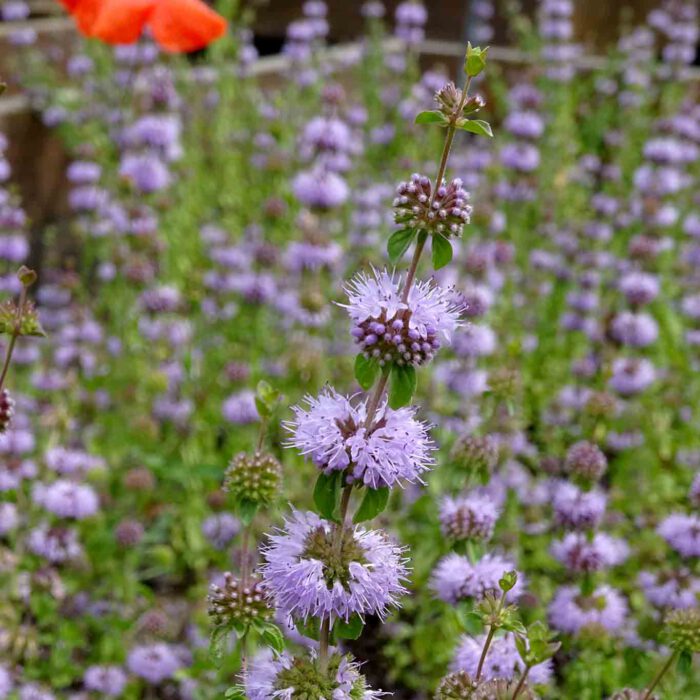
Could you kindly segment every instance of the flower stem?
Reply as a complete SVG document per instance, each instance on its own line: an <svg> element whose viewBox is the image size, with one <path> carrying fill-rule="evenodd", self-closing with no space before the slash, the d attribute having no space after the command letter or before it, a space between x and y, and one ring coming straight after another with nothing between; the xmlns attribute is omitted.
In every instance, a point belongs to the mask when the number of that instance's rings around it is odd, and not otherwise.
<svg viewBox="0 0 700 700"><path fill-rule="evenodd" d="M519 682L515 689L511 700L515 700L523 689L524 689L527 678L530 671L531 666L527 666L522 674Z"/></svg>
<svg viewBox="0 0 700 700"><path fill-rule="evenodd" d="M434 202L437 192L442 183L446 170L456 130L456 123L461 114L467 99L472 78L468 76L459 105L451 117L449 126L448 126L437 175L431 198L431 207ZM420 237L420 233L418 240L408 272L402 295L402 303L407 302L417 269L419 261L424 249L427 240L427 236Z"/></svg>
<svg viewBox="0 0 700 700"><path fill-rule="evenodd" d="M352 485L346 485L342 493L340 505L340 522L335 524L333 530L332 548L337 552L342 547L343 533L346 523L350 500L352 492ZM319 665L323 673L327 669L329 653L330 639L331 615L322 619L319 640Z"/></svg>
<svg viewBox="0 0 700 700"><path fill-rule="evenodd" d="M4 362L0 378L0 390L2 390L10 365L12 356L16 345L17 340L20 334L22 317L26 301L27 291L26 286L23 285L20 293L20 297L17 309L13 331L7 348Z"/></svg>
<svg viewBox="0 0 700 700"><path fill-rule="evenodd" d="M658 672L644 694L642 700L650 700L654 689L658 685L662 678L669 669L676 658L678 652L674 651L669 657L663 666Z"/></svg>
<svg viewBox="0 0 700 700"><path fill-rule="evenodd" d="M496 631L498 628L496 624L491 624L483 647L478 665L475 679L477 683L480 679L487 654ZM506 597L506 592L504 591L500 599L498 607L497 614L502 610Z"/></svg>
<svg viewBox="0 0 700 700"><path fill-rule="evenodd" d="M484 644L479 661L475 681L477 682L480 680L483 668L488 651L494 636L496 630L495 626L491 625Z"/></svg>
<svg viewBox="0 0 700 700"><path fill-rule="evenodd" d="M370 430L372 426L376 412L383 396L389 377L389 373L382 373L379 383L376 386L368 404L367 409L367 414L365 422L365 429Z"/></svg>

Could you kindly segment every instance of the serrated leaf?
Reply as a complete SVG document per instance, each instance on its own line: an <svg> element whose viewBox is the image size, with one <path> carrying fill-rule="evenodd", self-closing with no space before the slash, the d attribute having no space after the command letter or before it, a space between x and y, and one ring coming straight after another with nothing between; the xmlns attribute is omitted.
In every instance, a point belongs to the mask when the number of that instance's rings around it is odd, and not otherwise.
<svg viewBox="0 0 700 700"><path fill-rule="evenodd" d="M453 255L453 249L450 241L440 234L436 234L432 236L432 256L433 266L435 270L440 269L451 262Z"/></svg>
<svg viewBox="0 0 700 700"><path fill-rule="evenodd" d="M377 489L368 488L358 509L353 518L353 522L358 523L373 519L385 510L389 499L389 487L382 487Z"/></svg>
<svg viewBox="0 0 700 700"><path fill-rule="evenodd" d="M319 475L313 493L314 502L320 514L326 519L331 520L335 520L335 512L339 502L342 474L338 471L334 471L329 475L322 473Z"/></svg>
<svg viewBox="0 0 700 700"><path fill-rule="evenodd" d="M246 526L250 525L255 517L258 509L258 505L257 503L246 498L242 498L238 503L238 514L242 523Z"/></svg>
<svg viewBox="0 0 700 700"><path fill-rule="evenodd" d="M473 120L461 119L457 123L457 128L478 135L486 136L493 139L493 133L490 124L483 120L471 119Z"/></svg>
<svg viewBox="0 0 700 700"><path fill-rule="evenodd" d="M359 638L362 633L364 627L364 623L359 614L354 613L347 622L341 620L337 620L334 626L333 631L337 638L355 640Z"/></svg>
<svg viewBox="0 0 700 700"><path fill-rule="evenodd" d="M410 246L417 232L415 228L406 228L395 232L391 235L387 243L387 252L391 263L395 265L403 256Z"/></svg>
<svg viewBox="0 0 700 700"><path fill-rule="evenodd" d="M391 370L390 387L388 402L390 407L395 410L411 403L412 397L415 392L417 383L415 367L411 365L394 365Z"/></svg>
<svg viewBox="0 0 700 700"><path fill-rule="evenodd" d="M363 390L369 390L374 384L379 373L380 368L378 362L373 358L367 358L361 353L356 356L354 371L356 379Z"/></svg>
<svg viewBox="0 0 700 700"><path fill-rule="evenodd" d="M447 120L442 112L435 110L430 111L424 111L418 114L415 119L415 123L420 125L433 124L439 124L443 126L447 126Z"/></svg>

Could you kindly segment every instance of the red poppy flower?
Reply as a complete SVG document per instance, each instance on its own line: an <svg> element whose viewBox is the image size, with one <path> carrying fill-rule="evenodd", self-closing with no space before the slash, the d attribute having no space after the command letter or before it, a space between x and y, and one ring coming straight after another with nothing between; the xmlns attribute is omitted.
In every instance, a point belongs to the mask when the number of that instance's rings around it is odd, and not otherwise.
<svg viewBox="0 0 700 700"><path fill-rule="evenodd" d="M128 44L137 41L145 26L149 27L157 43L166 51L177 52L188 52L202 48L223 35L226 29L226 21L200 0L59 0L75 19L78 27L83 34L113 44Z"/></svg>

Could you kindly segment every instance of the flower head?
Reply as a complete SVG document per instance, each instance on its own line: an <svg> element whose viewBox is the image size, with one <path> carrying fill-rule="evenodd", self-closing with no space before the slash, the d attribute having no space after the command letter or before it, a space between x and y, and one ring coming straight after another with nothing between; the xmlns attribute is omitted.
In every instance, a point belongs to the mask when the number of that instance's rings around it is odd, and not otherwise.
<svg viewBox="0 0 700 700"><path fill-rule="evenodd" d="M619 592L607 585L599 586L591 595L586 596L582 594L577 586L563 586L559 588L549 606L549 616L552 626L556 629L565 633L576 634L586 627L602 628L612 633L619 631L623 626L627 617L628 607L624 598Z"/></svg>
<svg viewBox="0 0 700 700"><path fill-rule="evenodd" d="M132 648L128 656L127 665L131 673L144 679L150 683L156 685L173 676L183 665L181 660L172 646L164 643L157 643L148 645L140 645Z"/></svg>
<svg viewBox="0 0 700 700"><path fill-rule="evenodd" d="M515 569L513 562L497 554L487 554L474 564L465 556L454 553L450 553L439 561L433 573L431 586L437 597L445 602L453 605L463 600L471 598L478 600L483 599L487 593L496 593L500 595L499 581L505 573ZM508 592L507 600L515 600L522 594L524 577L519 573L515 586Z"/></svg>
<svg viewBox="0 0 700 700"><path fill-rule="evenodd" d="M668 543L672 547L683 557L695 557L700 556L700 517L696 515L687 515L680 513L673 513L665 518L657 527L657 531Z"/></svg>
<svg viewBox="0 0 700 700"><path fill-rule="evenodd" d="M305 620L310 616L325 618L333 616L347 621L355 613L360 615L373 614L384 617L388 608L398 604L397 597L405 592L402 582L406 577L407 572L401 548L393 544L383 532L345 526L340 537L340 547L334 543L334 525L311 512L294 511L291 518L285 522L285 528L270 536L270 542L263 552L265 562L261 570L265 586L279 608L292 618Z"/></svg>
<svg viewBox="0 0 700 700"><path fill-rule="evenodd" d="M489 648L482 671L482 677L487 680L502 679L511 680L524 671L524 665L518 653L515 642L515 636L510 632L501 637L496 637ZM476 637L464 636L457 651L451 666L452 671L463 671L475 677L485 639L485 634ZM532 667L528 677L531 683L538 684L547 684L552 676L552 660L548 660Z"/></svg>
<svg viewBox="0 0 700 700"><path fill-rule="evenodd" d="M288 444L311 458L316 466L326 473L348 470L349 479L360 481L371 488L392 487L403 482L413 483L420 480L421 473L431 468L434 463L430 453L436 448L428 435L428 426L415 418L415 410L409 407L393 410L386 405L380 406L375 415L373 426L369 430L366 425L367 406L365 402L355 402L327 387L317 398L307 397L308 410L299 406L294 407L295 419L285 425L292 434Z"/></svg>
<svg viewBox="0 0 700 700"><path fill-rule="evenodd" d="M440 507L440 519L442 532L447 537L455 541L472 540L489 540L492 534L499 514L499 507L488 495L473 493L456 498L448 497L444 498Z"/></svg>
<svg viewBox="0 0 700 700"><path fill-rule="evenodd" d="M365 679L359 672L359 668L349 655L332 654L328 660L327 668L323 671L316 657L293 657L286 652L276 657L270 650L264 650L253 659L244 678L245 696L251 700L268 700L275 698L290 700L297 697L304 698L326 698L330 700L373 700L383 695L380 691L372 691L367 687Z"/></svg>
<svg viewBox="0 0 700 700"><path fill-rule="evenodd" d="M393 203L396 223L409 227L447 236L460 236L465 225L469 223L472 210L472 206L468 204L469 194L463 187L462 179L457 178L448 183L444 180L434 193L430 178L416 173L412 175L410 181L400 183L397 189L397 195Z"/></svg>
<svg viewBox="0 0 700 700"><path fill-rule="evenodd" d="M440 287L430 281L418 281L411 288L406 303L402 299L401 282L387 272L374 270L371 276L360 272L345 288L349 303L341 305L346 308L354 325L352 334L365 355L376 359L381 366L391 362L400 365L420 365L430 360L443 342L449 343L454 332L458 326L461 307L454 292Z"/></svg>

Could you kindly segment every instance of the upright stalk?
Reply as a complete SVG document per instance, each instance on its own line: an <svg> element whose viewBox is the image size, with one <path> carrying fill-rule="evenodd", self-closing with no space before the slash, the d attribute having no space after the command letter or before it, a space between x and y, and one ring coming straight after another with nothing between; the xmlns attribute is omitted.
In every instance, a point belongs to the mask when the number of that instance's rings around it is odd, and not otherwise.
<svg viewBox="0 0 700 700"><path fill-rule="evenodd" d="M515 689L511 700L515 700L524 688L528 676L531 668L530 666L527 666L522 674L519 682Z"/></svg>
<svg viewBox="0 0 700 700"><path fill-rule="evenodd" d="M447 131L430 204L434 203L438 189L441 185L444 178L456 130L457 121L461 114L467 99L472 77L468 77L463 90L460 102L456 110L452 115ZM427 240L427 236L419 236L418 241L408 271L402 295L402 301L406 304L416 274L417 268Z"/></svg>
<svg viewBox="0 0 700 700"><path fill-rule="evenodd" d="M658 672L646 690L642 700L650 700L652 696L652 693L663 677L670 668L677 656L677 651L674 651L669 657L666 662Z"/></svg>
<svg viewBox="0 0 700 700"><path fill-rule="evenodd" d="M19 302L17 308L13 330L6 352L3 367L0 376L0 391L2 390L11 362L16 343L21 331L21 325L27 294L27 287L23 284L21 289Z"/></svg>

